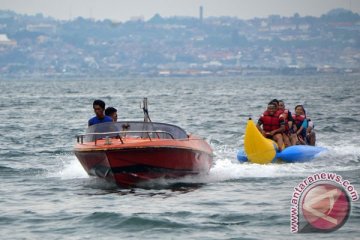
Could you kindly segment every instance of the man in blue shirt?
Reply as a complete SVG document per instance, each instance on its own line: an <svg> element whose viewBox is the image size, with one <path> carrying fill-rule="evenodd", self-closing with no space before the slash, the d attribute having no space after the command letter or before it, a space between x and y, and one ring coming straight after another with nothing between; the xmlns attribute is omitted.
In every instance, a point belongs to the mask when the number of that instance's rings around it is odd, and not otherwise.
<svg viewBox="0 0 360 240"><path fill-rule="evenodd" d="M88 121L88 126L90 126L101 123L107 122L111 122L113 121L111 117L105 115L104 112L105 106L105 102L101 100L96 100L93 102L93 106L94 112L96 116L92 118Z"/></svg>

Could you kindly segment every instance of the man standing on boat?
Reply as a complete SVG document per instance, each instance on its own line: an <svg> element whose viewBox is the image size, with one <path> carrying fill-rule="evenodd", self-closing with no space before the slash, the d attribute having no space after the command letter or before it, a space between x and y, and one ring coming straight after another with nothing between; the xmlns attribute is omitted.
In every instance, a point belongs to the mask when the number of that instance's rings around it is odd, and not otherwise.
<svg viewBox="0 0 360 240"><path fill-rule="evenodd" d="M90 126L101 123L108 122L112 122L113 120L111 117L107 116L104 114L105 106L105 102L101 100L96 100L93 102L93 106L94 112L96 116L92 118L88 121L88 126Z"/></svg>

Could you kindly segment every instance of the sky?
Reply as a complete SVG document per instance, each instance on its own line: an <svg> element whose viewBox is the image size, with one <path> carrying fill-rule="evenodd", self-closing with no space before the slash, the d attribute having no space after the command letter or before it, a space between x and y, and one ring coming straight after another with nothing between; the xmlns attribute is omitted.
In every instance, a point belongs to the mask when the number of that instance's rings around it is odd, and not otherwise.
<svg viewBox="0 0 360 240"><path fill-rule="evenodd" d="M33 15L39 13L59 19L73 19L79 16L87 18L104 19L110 19L116 21L126 21L133 18L144 18L146 21L157 13L164 17L175 16L190 16L197 17L199 14L199 7L203 5L204 13L204 17L215 16L233 16L242 19L250 19L256 17L266 17L273 14L278 14L282 16L291 16L298 12L302 16L320 16L332 9L337 8L343 8L352 10L353 12L360 13L360 0L0 0L0 9L5 10L12 10L18 13Z"/></svg>

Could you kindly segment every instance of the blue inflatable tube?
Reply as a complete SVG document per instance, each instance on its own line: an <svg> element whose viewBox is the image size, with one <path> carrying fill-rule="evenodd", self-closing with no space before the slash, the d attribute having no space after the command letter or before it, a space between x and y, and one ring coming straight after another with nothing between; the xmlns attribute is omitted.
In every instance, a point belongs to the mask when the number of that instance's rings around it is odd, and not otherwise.
<svg viewBox="0 0 360 240"><path fill-rule="evenodd" d="M325 151L326 149L322 147L311 146L305 145L294 145L296 146L291 146L286 148L282 151L277 153L276 156L282 160L286 162L304 162L309 161L313 159L321 152Z"/></svg>
<svg viewBox="0 0 360 240"><path fill-rule="evenodd" d="M326 148L313 146L303 145L294 145L296 146L291 146L286 148L282 151L276 153L276 156L274 160L279 159L280 159L285 162L291 163L298 162L305 162L310 161L316 157L320 152L326 151ZM248 160L246 155L244 151L240 150L237 155L237 157L238 161L243 162L247 162Z"/></svg>
<svg viewBox="0 0 360 240"><path fill-rule="evenodd" d="M243 162L247 162L248 160L246 154L243 150L240 150L237 155L237 157L238 161Z"/></svg>

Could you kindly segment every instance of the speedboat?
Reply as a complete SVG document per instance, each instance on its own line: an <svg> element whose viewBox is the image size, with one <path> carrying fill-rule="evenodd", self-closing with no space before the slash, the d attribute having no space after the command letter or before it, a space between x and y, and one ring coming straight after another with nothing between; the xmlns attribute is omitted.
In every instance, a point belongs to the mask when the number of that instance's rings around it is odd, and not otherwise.
<svg viewBox="0 0 360 240"><path fill-rule="evenodd" d="M144 98L143 108L144 116L144 121L132 121L110 122L93 125L87 129L85 134L77 135L77 143L74 149L74 153L82 165L86 172L90 175L99 177L115 183L122 187L130 187L137 186L147 181L161 178L168 179L183 177L188 175L207 174L212 166L213 160L213 151L209 144L203 139L197 136L191 134L187 134L185 130L177 126L164 123L152 122L149 116L147 105L147 98Z"/></svg>
<svg viewBox="0 0 360 240"><path fill-rule="evenodd" d="M280 152L277 144L273 141L269 139L264 137L257 128L254 122L250 118L247 123L245 131L244 146L244 150L240 150L237 155L238 161L243 162L248 162L260 164L265 164L279 162L286 162L290 163L299 162L304 162L313 160L320 153L326 150L326 149L322 147L303 145L298 145L290 146L281 151Z"/></svg>

